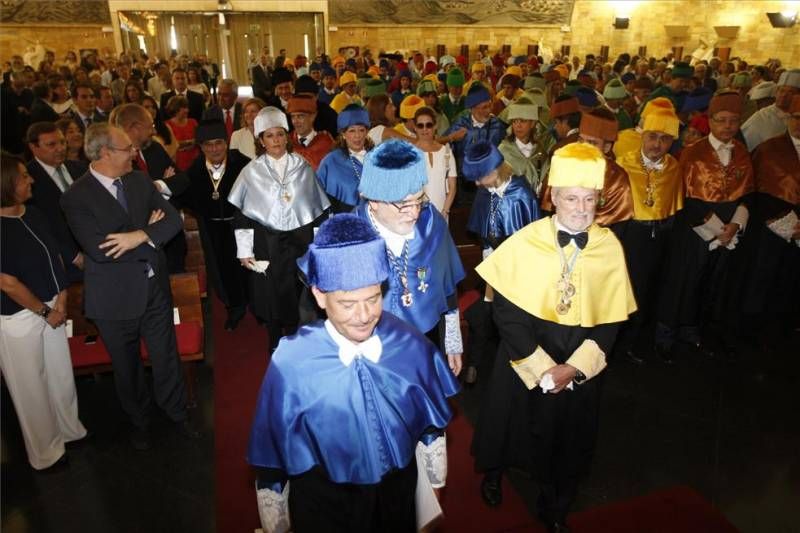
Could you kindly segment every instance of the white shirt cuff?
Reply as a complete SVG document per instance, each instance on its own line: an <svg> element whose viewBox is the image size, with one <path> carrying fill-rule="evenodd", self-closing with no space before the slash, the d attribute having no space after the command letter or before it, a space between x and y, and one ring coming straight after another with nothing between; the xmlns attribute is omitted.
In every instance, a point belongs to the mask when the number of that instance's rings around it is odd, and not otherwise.
<svg viewBox="0 0 800 533"><path fill-rule="evenodd" d="M256 490L259 515L262 529L266 533L287 533L291 528L290 518L288 506L289 488L290 483L287 482L281 494L266 488Z"/></svg>
<svg viewBox="0 0 800 533"><path fill-rule="evenodd" d="M749 218L749 212L747 208L744 204L740 204L736 209L734 214L731 219L731 223L737 223L740 227L740 231L744 231L747 225Z"/></svg>
<svg viewBox="0 0 800 533"><path fill-rule="evenodd" d="M445 313L445 327L444 350L446 355L463 354L463 344L460 325L460 317L459 310L457 309Z"/></svg>
<svg viewBox="0 0 800 533"><path fill-rule="evenodd" d="M237 258L241 259L246 258L254 257L253 253L254 229L237 229L234 231L237 248Z"/></svg>
<svg viewBox="0 0 800 533"><path fill-rule="evenodd" d="M420 442L417 445L417 458L422 461L424 469L433 488L440 488L445 486L447 475L447 460L446 437L444 434L437 438L427 446Z"/></svg>
<svg viewBox="0 0 800 533"><path fill-rule="evenodd" d="M172 196L172 192L169 187L164 180L153 180L161 187L157 187L164 198L168 199Z"/></svg>

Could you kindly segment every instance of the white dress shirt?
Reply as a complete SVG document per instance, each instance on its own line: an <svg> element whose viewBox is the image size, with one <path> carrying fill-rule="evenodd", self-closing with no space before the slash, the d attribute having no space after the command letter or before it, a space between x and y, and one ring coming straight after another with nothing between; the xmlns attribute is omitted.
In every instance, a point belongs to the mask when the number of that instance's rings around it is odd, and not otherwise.
<svg viewBox="0 0 800 533"><path fill-rule="evenodd" d="M716 152L722 165L727 166L730 162L734 144L733 141L726 143L724 143L715 137L712 132L708 134L708 140Z"/></svg>

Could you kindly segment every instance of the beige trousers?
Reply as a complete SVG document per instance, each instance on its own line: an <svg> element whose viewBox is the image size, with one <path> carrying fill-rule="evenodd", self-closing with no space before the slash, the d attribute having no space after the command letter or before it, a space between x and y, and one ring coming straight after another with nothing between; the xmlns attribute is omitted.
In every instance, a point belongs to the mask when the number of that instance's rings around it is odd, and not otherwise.
<svg viewBox="0 0 800 533"><path fill-rule="evenodd" d="M44 469L54 464L64 453L64 443L83 438L86 434L86 430L78 418L78 405L68 343L64 325L53 330L39 315L25 309L13 315L0 317L0 366L14 404L22 431L29 462L34 469ZM54 305L55 298L48 305Z"/></svg>

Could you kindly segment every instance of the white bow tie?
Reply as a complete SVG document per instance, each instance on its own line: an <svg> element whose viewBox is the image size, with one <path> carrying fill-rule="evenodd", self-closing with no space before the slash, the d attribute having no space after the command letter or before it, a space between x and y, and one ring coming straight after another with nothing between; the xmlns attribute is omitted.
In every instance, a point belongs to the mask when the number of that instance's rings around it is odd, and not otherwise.
<svg viewBox="0 0 800 533"><path fill-rule="evenodd" d="M480 129L484 127L486 124L486 122L479 122L473 118L472 123L473 127L476 128Z"/></svg>
<svg viewBox="0 0 800 533"><path fill-rule="evenodd" d="M362 356L374 363L378 363L382 352L382 344L380 339L376 334L365 341L356 345L351 342L343 343L339 345L339 358L345 366L349 366L356 357Z"/></svg>

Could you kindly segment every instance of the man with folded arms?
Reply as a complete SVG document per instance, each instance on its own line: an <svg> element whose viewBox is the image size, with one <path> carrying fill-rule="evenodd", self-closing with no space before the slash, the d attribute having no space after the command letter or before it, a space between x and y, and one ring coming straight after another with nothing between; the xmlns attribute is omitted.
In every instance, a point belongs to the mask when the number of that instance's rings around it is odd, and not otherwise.
<svg viewBox="0 0 800 533"><path fill-rule="evenodd" d="M487 505L496 506L502 502L501 477L504 470L515 465L528 470L539 484L538 515L550 531L568 531L565 518L576 497L579 479L585 474L591 462L598 422L600 379L594 379L604 368L619 327L637 307L628 278L623 249L612 231L594 224L595 209L605 178L606 159L596 147L576 142L557 150L551 163L550 178L556 215L533 222L507 239L476 270L495 290L494 314L501 340L488 392L480 413L472 446L477 470L485 473L480 492ZM536 265L537 276L530 276L531 265Z"/></svg>
<svg viewBox="0 0 800 533"><path fill-rule="evenodd" d="M307 253L297 261L317 302L327 313L327 319L304 326L293 336L284 338L273 356L260 391L249 444L248 461L258 468L257 493L262 529L268 533L329 531L334 532L416 532L419 519L415 503L416 486L433 500L433 490L445 484L447 464L444 430L452 415L446 399L458 392L458 384L441 353L413 326L384 310L381 286L390 274L385 243L369 221L351 214L339 214L322 224Z"/></svg>
<svg viewBox="0 0 800 533"><path fill-rule="evenodd" d="M743 311L755 319L753 331L761 333L766 339L779 339L791 331L791 319L796 317L799 285L797 281L800 270L800 226L797 222L797 217L800 213L800 95L795 95L789 108L788 132L761 143L753 154L756 194L752 223L755 248L745 289Z"/></svg>
<svg viewBox="0 0 800 533"><path fill-rule="evenodd" d="M708 111L711 133L705 138L685 147L680 158L686 197L683 208L676 220L659 301L656 352L669 361L676 337L710 356L709 344L701 342L701 326L722 326L715 332L722 335L722 348L730 353L733 348L732 330L741 292L741 271L744 261L742 243L750 236L744 232L747 225L754 186L753 169L747 147L734 137L739 130L742 101L737 93L723 93L712 97Z"/></svg>

